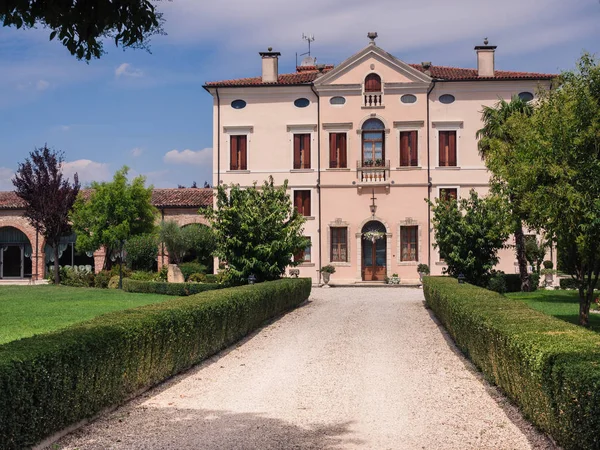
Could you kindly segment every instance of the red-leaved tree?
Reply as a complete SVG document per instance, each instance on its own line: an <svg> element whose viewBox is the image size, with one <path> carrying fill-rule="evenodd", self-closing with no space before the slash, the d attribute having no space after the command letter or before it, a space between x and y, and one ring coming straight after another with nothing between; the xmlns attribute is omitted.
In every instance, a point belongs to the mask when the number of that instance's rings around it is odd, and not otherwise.
<svg viewBox="0 0 600 450"><path fill-rule="evenodd" d="M25 216L33 227L43 236L54 252L54 278L55 284L59 284L59 245L61 237L70 231L68 216L70 210L78 194L80 186L76 173L72 185L67 178L63 178L62 167L64 160L62 152L57 152L44 145L44 148L35 149L25 161L19 165L13 181L16 193L26 203Z"/></svg>

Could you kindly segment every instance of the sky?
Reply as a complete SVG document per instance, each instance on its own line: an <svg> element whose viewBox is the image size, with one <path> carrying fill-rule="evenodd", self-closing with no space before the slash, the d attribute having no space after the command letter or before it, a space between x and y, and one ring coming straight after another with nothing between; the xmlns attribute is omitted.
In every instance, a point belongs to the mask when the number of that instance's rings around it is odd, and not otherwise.
<svg viewBox="0 0 600 450"><path fill-rule="evenodd" d="M105 44L106 55L88 63L75 59L58 41L49 41L49 30L42 28L23 30L0 27L0 190L12 190L11 176L32 150L46 145L65 154L65 175L70 176L77 171L82 184L111 179L114 172L126 164L133 176L144 175L154 187L173 187L212 182L212 98L203 88L204 82L261 75L260 52L270 47L280 52L279 73L293 73L297 55L308 50L302 34L313 34L312 54L318 62L338 64L368 45L367 32L378 31L377 45L409 64L430 61L435 65L476 68L475 46L488 36L490 45L496 45L496 69L553 73L573 69L583 50L600 56L600 0L422 0L418 2L401 0L305 0L301 2L274 0L222 0L214 3L195 0L157 1L157 9L164 14L166 35L153 37L150 51L117 49L110 41Z"/></svg>

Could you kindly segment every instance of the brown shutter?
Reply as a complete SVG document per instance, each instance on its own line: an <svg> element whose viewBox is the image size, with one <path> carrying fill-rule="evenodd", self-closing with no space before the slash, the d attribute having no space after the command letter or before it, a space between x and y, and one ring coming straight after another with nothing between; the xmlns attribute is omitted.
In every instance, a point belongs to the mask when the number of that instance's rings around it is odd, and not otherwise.
<svg viewBox="0 0 600 450"><path fill-rule="evenodd" d="M456 131L452 131L447 134L449 134L448 145L448 166L455 166L457 165L456 142Z"/></svg>
<svg viewBox="0 0 600 450"><path fill-rule="evenodd" d="M230 136L230 170L238 170L238 143L237 136Z"/></svg>
<svg viewBox="0 0 600 450"><path fill-rule="evenodd" d="M310 134L306 134L304 135L303 136L304 140L303 145L303 161L304 163L303 168L308 169L311 167L310 148L310 139L311 135Z"/></svg>
<svg viewBox="0 0 600 450"><path fill-rule="evenodd" d="M380 77L376 74L371 73L367 76L365 80L365 91L368 92L381 92L381 81Z"/></svg>
<svg viewBox="0 0 600 450"><path fill-rule="evenodd" d="M400 137L400 166L409 166L409 132L401 132Z"/></svg>
<svg viewBox="0 0 600 450"><path fill-rule="evenodd" d="M448 134L444 131L440 131L439 134L439 166L446 166L447 164L447 155L446 157L447 152Z"/></svg>
<svg viewBox="0 0 600 450"><path fill-rule="evenodd" d="M334 133L330 133L330 150L329 155L330 153L330 158L329 167L332 168L336 168L338 167L338 163L337 148L339 140L337 139L338 135L338 134Z"/></svg>
<svg viewBox="0 0 600 450"><path fill-rule="evenodd" d="M309 191L304 191L304 193L303 212L304 216L311 216L311 192Z"/></svg>
<svg viewBox="0 0 600 450"><path fill-rule="evenodd" d="M340 168L347 168L347 137L346 133L339 133L338 136L338 143L339 151L338 162Z"/></svg>
<svg viewBox="0 0 600 450"><path fill-rule="evenodd" d="M245 136L239 136L239 170L247 170L247 136L243 135Z"/></svg>
<svg viewBox="0 0 600 450"><path fill-rule="evenodd" d="M302 192L300 191L294 191L294 206L299 213L302 214L302 209L303 205L302 200Z"/></svg>
<svg viewBox="0 0 600 450"><path fill-rule="evenodd" d="M411 131L410 134L410 165L413 166L418 166L418 142L417 131Z"/></svg>
<svg viewBox="0 0 600 450"><path fill-rule="evenodd" d="M301 167L301 135L295 134L294 137L294 160L293 165L294 169L300 169Z"/></svg>

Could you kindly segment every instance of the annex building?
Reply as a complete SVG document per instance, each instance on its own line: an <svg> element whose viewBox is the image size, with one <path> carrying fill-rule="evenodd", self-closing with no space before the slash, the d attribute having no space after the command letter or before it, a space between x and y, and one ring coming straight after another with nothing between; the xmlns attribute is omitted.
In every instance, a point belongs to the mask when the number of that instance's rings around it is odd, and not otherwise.
<svg viewBox="0 0 600 450"><path fill-rule="evenodd" d="M515 94L526 100L534 100L537 89L549 89L553 74L495 70L495 47L487 44L476 46L473 59L477 69L443 67L430 63L408 64L375 45L376 33L369 33L370 41L366 47L337 66L317 65L310 61L296 68L296 73L280 74L278 70L278 51L261 52L263 74L255 77L205 83L205 88L213 97L214 129L213 185L235 183L247 188L272 176L278 185L287 179L294 206L307 218L305 233L313 245L296 257L301 258L300 275L318 279L320 267L329 264L337 267L333 282L344 283L380 280L395 273L407 284L418 280L416 266L420 263L429 264L432 274L441 274L444 264L434 246L430 209L424 200L442 196L464 197L472 188L485 195L489 188L489 175L478 152L476 133L482 126L481 113L483 105L492 106L501 98L509 100ZM500 270L516 274L516 260L512 249L501 250Z"/></svg>

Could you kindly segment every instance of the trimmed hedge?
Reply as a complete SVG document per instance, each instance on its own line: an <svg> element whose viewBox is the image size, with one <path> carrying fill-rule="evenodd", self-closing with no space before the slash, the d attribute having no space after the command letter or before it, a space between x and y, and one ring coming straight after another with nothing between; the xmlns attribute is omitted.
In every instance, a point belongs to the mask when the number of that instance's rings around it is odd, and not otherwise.
<svg viewBox="0 0 600 450"><path fill-rule="evenodd" d="M175 283L148 281L141 281L129 279L123 279L123 290L128 292L160 294L178 296L187 296L213 290L225 288L226 286L221 284L211 283Z"/></svg>
<svg viewBox="0 0 600 450"><path fill-rule="evenodd" d="M513 292L521 292L521 283L520 274L500 274L504 279L506 286L506 292L510 293ZM537 290L539 285L539 274L535 273L530 273L531 287L531 291Z"/></svg>
<svg viewBox="0 0 600 450"><path fill-rule="evenodd" d="M467 284L458 284L456 280L444 277L426 277L423 283L426 302L454 339L459 348L479 367L487 378L504 390L509 397L518 404L526 417L540 428L553 436L556 441L566 449L600 449L600 338L598 334L531 309L522 302L508 299L496 293Z"/></svg>
<svg viewBox="0 0 600 450"><path fill-rule="evenodd" d="M561 289L579 289L578 281L570 277L566 278L562 278L559 280L559 284Z"/></svg>
<svg viewBox="0 0 600 450"><path fill-rule="evenodd" d="M309 297L311 289L311 279L285 279L260 284L213 291L104 315L60 331L11 342L0 346L0 449L9 450L30 447L45 438L83 419L92 417L107 407L120 404L142 389L150 387L194 365L237 341L269 320L297 306Z"/></svg>

